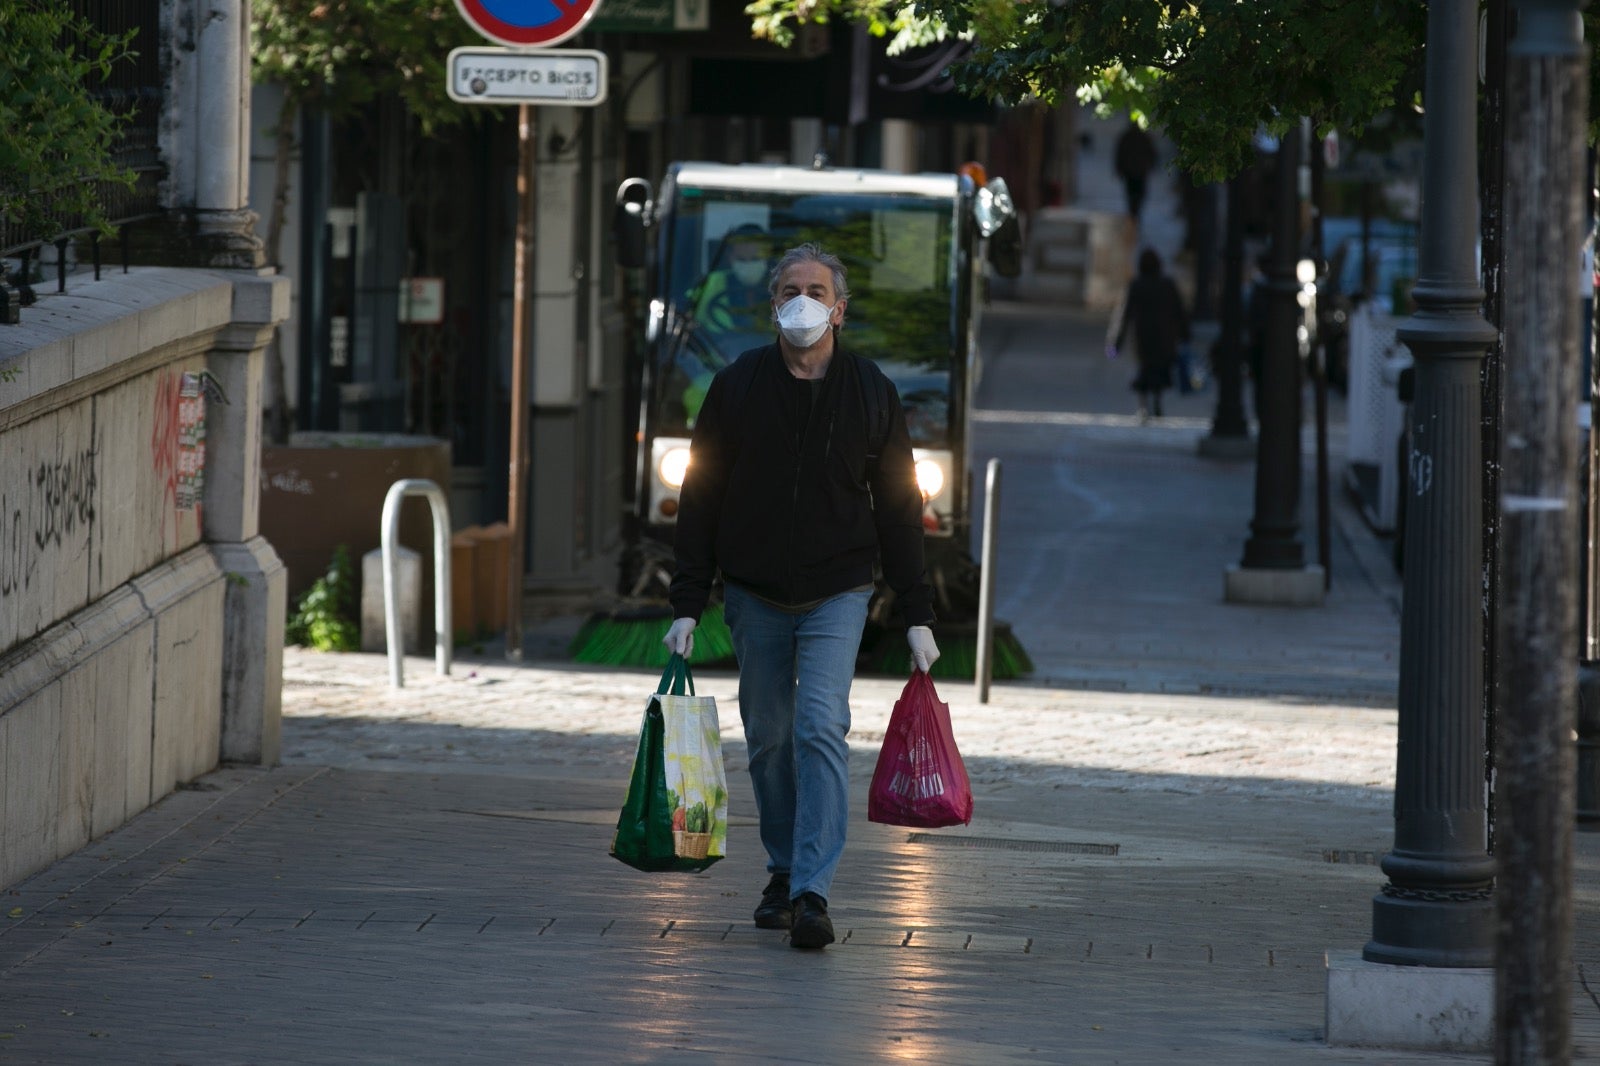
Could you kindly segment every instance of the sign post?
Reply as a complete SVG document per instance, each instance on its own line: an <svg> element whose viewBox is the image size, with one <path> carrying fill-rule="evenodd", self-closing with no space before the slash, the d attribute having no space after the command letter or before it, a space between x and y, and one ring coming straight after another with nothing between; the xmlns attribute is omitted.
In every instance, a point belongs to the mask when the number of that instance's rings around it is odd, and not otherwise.
<svg viewBox="0 0 1600 1066"><path fill-rule="evenodd" d="M524 489L529 463L528 405L528 358L533 326L528 292L533 283L531 257L535 237L536 105L594 106L605 99L606 66L604 53L584 51L541 51L580 32L598 10L600 0L456 0L457 9L473 29L502 48L458 48L449 53L447 90L452 98L465 103L514 103L518 105L518 203L514 256L510 454L507 522L511 535L507 599L506 657L512 661L522 661L522 606L526 542Z"/></svg>
<svg viewBox="0 0 1600 1066"><path fill-rule="evenodd" d="M526 543L524 486L530 461L528 418L529 396L528 381L532 326L532 309L528 291L532 285L531 258L535 232L536 118L533 106L522 102L518 115L518 202L515 238L512 342L513 356L510 409L510 455L508 485L508 524L510 539L505 657L519 663L523 657L522 638L524 561Z"/></svg>

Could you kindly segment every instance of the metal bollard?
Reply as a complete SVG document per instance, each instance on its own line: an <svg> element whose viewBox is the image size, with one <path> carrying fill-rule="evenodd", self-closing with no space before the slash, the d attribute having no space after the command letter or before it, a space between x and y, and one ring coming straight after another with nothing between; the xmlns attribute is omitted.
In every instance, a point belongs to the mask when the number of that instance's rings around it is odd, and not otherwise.
<svg viewBox="0 0 1600 1066"><path fill-rule="evenodd" d="M993 588L1001 473L1001 460L991 457L986 468L984 524L981 550L979 606L975 676L976 695L979 703L987 703L992 673L994 597Z"/></svg>
<svg viewBox="0 0 1600 1066"><path fill-rule="evenodd" d="M395 482L389 489L383 505L381 537L385 608L386 642L392 687L404 686L403 668L404 646L398 591L398 560L395 552L401 503L406 496L423 496L429 501L433 521L436 670L441 676L450 674L452 643L450 604L451 577L450 556L450 526L447 501L440 487L429 479L406 479Z"/></svg>

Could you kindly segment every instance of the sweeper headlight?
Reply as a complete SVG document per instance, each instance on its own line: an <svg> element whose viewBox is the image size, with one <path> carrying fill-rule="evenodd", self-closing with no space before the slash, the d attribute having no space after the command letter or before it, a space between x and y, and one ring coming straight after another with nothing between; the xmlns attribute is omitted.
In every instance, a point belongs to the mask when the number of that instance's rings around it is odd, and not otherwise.
<svg viewBox="0 0 1600 1066"><path fill-rule="evenodd" d="M954 530L954 507L953 482L954 454L948 450L913 448L913 457L915 477L923 499L923 511L922 520L925 533L935 536L950 536Z"/></svg>
<svg viewBox="0 0 1600 1066"><path fill-rule="evenodd" d="M644 516L647 523L659 526L670 526L676 522L679 506L679 497L690 459L690 440L683 437L656 437L649 442L649 464L646 468L646 483L647 509Z"/></svg>
<svg viewBox="0 0 1600 1066"><path fill-rule="evenodd" d="M674 490L681 489L690 459L690 450L686 447L672 447L660 456L657 466L657 475L663 483Z"/></svg>

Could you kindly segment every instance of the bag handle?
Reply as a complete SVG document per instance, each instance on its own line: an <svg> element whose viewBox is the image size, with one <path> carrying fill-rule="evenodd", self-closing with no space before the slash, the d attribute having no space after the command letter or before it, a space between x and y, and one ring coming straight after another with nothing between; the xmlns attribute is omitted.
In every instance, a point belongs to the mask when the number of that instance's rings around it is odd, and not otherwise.
<svg viewBox="0 0 1600 1066"><path fill-rule="evenodd" d="M695 695L695 687L688 664L681 655L673 653L669 658L657 689L657 695Z"/></svg>

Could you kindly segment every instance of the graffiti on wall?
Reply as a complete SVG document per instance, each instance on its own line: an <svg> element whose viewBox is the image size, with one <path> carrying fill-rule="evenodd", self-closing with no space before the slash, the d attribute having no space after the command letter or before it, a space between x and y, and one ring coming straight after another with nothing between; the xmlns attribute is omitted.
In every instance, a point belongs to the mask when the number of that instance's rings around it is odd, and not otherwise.
<svg viewBox="0 0 1600 1066"><path fill-rule="evenodd" d="M29 464L22 482L0 488L0 599L27 591L42 562L50 560L65 545L70 547L88 535L96 514L97 478L97 444L92 437L87 448Z"/></svg>

